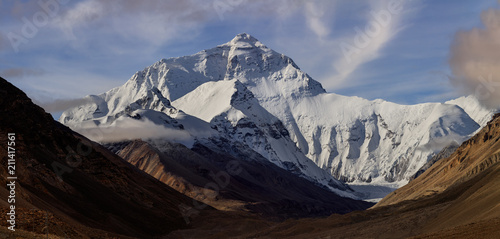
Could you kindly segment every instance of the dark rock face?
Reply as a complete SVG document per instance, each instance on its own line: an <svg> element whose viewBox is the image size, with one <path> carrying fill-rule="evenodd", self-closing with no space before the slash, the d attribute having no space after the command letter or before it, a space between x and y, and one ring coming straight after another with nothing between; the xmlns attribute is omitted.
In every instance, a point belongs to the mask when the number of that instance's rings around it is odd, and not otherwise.
<svg viewBox="0 0 500 239"><path fill-rule="evenodd" d="M106 149L76 133L56 121L40 107L36 105L20 90L0 77L0 145L7 145L7 133L16 133L16 164L18 206L22 208L35 208L51 212L56 217L82 230L92 230L97 229L116 234L138 237L146 237L159 236L186 226L184 219L178 207L179 204L192 200L137 169ZM0 156L2 165L7 165L7 152L5 147L0 147ZM7 174L6 167L0 167L1 181L5 186Z"/></svg>

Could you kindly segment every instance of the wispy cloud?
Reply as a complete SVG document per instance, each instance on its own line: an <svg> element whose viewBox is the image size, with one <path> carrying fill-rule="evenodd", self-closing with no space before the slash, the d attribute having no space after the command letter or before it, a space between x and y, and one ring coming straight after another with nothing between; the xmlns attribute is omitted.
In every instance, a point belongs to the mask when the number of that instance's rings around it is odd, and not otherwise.
<svg viewBox="0 0 500 239"><path fill-rule="evenodd" d="M63 13L56 23L56 25L63 30L68 38L76 41L83 38L86 38L85 34L91 29L96 32L107 34L115 34L122 37L134 39L150 43L156 45L161 45L172 39L178 38L188 31L194 30L201 24L215 17L214 10L208 2L191 0L181 1L174 1L170 0L164 1L158 0L148 1L147 4L132 0L125 0L121 1L115 0L86 0L76 4L75 6Z"/></svg>
<svg viewBox="0 0 500 239"><path fill-rule="evenodd" d="M40 69L20 68L10 68L0 71L0 76L1 76L7 79L18 78L22 78L26 76L39 76L44 74L46 72L45 71Z"/></svg>
<svg viewBox="0 0 500 239"><path fill-rule="evenodd" d="M83 98L81 99L62 99L52 100L48 102L42 102L35 100L35 103L41 107L47 112L51 113L60 112L66 110L70 108L76 107L87 104L91 102L90 98Z"/></svg>
<svg viewBox="0 0 500 239"><path fill-rule="evenodd" d="M366 20L364 25L354 26L351 37L347 37L348 41L343 40L337 45L340 49L341 55L333 64L337 72L333 77L326 82L328 88L335 88L342 84L357 70L364 64L370 61L377 59L381 54L384 47L393 39L396 34L404 28L403 22L405 14L409 11L409 5L404 1L371 1L371 8L365 16Z"/></svg>

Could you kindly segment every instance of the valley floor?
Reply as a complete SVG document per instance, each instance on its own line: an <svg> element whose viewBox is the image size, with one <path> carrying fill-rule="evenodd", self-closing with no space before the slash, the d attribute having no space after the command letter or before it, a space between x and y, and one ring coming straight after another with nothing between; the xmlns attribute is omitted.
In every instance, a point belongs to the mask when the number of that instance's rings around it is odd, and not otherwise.
<svg viewBox="0 0 500 239"><path fill-rule="evenodd" d="M209 218L199 218L193 221L193 229L177 231L170 234L165 238L305 238L322 239L345 238L497 238L500 234L500 217L496 217L485 220L450 227L441 225L433 220L451 207L456 201L447 194L416 201L410 201L388 206L353 212L343 215L335 214L325 218L291 219L280 223L265 221L234 214L226 214L222 217L218 215L209 216Z"/></svg>
<svg viewBox="0 0 500 239"><path fill-rule="evenodd" d="M379 185L359 184L348 184L355 192L356 190L356 195L360 197L362 200L370 202L376 203L390 193L394 191L398 188L399 188L398 185Z"/></svg>
<svg viewBox="0 0 500 239"><path fill-rule="evenodd" d="M346 238L399 238L426 239L463 238L467 239L496 238L500 233L500 218L495 218L436 231L429 231L425 226L427 219L434 217L447 207L449 203L445 203L423 209L406 205L393 206L370 210L354 212L344 215L333 215L327 218L290 220L281 223L266 221L259 218L238 213L223 213L215 212L193 220L193 229L182 230L173 232L162 238L276 238L302 238L323 239ZM10 231L4 227L0 227L0 238L66 238L62 235L57 236L52 234L46 235L42 232L34 232L22 230ZM105 237L101 238L122 238L120 237Z"/></svg>

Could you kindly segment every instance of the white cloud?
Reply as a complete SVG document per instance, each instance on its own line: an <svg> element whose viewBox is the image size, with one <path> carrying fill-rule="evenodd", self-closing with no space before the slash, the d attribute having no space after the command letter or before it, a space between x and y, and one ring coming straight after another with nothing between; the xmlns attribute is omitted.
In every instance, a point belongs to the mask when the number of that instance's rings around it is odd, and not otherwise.
<svg viewBox="0 0 500 239"><path fill-rule="evenodd" d="M80 26L96 21L102 18L105 13L103 4L99 1L95 0L87 0L76 4L75 7L68 10L60 17L56 19L55 24L62 29L68 38L73 40L77 39L74 33L73 29Z"/></svg>
<svg viewBox="0 0 500 239"><path fill-rule="evenodd" d="M188 144L187 142L193 141L193 138L187 131L169 128L163 127L165 126L155 124L148 120L137 120L129 118L116 120L112 125L88 127L72 127L73 130L81 134L94 141L101 142L117 142L129 140L140 139L146 140L149 139L160 139Z"/></svg>

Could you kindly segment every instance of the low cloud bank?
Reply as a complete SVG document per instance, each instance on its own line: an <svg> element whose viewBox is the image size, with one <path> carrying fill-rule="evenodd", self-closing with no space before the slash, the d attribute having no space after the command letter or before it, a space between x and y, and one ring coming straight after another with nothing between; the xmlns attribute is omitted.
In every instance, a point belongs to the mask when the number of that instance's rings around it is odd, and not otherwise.
<svg viewBox="0 0 500 239"><path fill-rule="evenodd" d="M155 124L148 120L137 120L128 118L126 119L122 119L115 121L112 125L88 127L70 127L74 130L92 140L103 143L116 142L138 139L148 140L149 139L161 139L185 144L186 145L192 144L193 138L189 133L183 130L174 129Z"/></svg>

